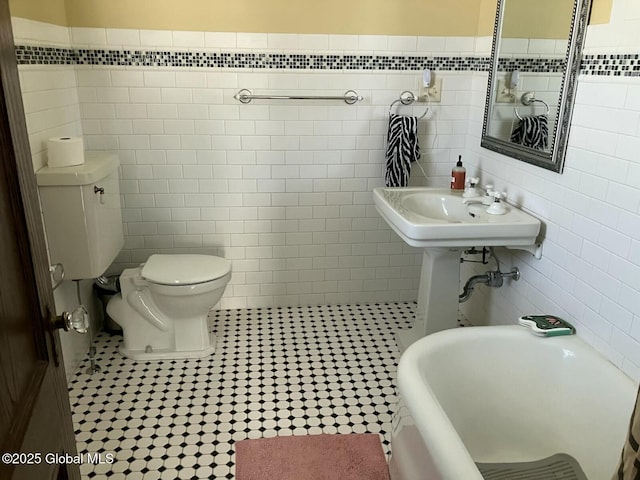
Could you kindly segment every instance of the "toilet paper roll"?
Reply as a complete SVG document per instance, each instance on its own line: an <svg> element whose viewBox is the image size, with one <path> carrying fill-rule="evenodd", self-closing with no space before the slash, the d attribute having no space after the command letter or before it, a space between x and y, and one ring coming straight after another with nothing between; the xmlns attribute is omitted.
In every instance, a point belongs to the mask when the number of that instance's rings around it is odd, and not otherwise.
<svg viewBox="0 0 640 480"><path fill-rule="evenodd" d="M47 143L48 149L48 166L53 168L80 165L84 163L84 150L82 137L58 137L48 139Z"/></svg>

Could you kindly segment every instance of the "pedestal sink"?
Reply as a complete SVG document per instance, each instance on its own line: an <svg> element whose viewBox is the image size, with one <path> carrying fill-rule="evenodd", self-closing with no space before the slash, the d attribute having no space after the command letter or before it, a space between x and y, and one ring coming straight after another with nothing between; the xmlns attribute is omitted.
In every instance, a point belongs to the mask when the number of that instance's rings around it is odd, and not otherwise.
<svg viewBox="0 0 640 480"><path fill-rule="evenodd" d="M457 322L459 284L460 280L460 258L462 249L475 246L502 246L532 251L536 250L536 238L540 230L540 220L510 205L506 205L506 213L502 215L493 215L486 212L488 206L477 203L464 204L462 194L446 189L420 187L376 188L373 192L376 209L396 233L410 246L424 247L416 319L412 329L399 331L398 340L401 351L420 338L428 334L455 327Z"/></svg>

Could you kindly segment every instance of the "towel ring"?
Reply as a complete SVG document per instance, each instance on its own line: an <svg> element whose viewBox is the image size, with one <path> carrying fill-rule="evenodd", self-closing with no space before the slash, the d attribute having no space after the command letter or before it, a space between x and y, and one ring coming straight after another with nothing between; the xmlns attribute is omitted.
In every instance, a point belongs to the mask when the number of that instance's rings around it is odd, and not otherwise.
<svg viewBox="0 0 640 480"><path fill-rule="evenodd" d="M550 108L548 103L542 100L535 98L535 94L532 92L525 92L521 97L521 103L527 106L531 105L535 102L542 103L546 108L545 116L550 114ZM523 120L518 111L516 106L514 110L516 116L519 120Z"/></svg>
<svg viewBox="0 0 640 480"><path fill-rule="evenodd" d="M417 101L417 97L410 91L403 91L400 95L398 99L394 100L389 107L389 116L392 112L392 108L398 103L400 103L403 105L409 105ZM418 121L423 118L428 114L431 109L431 104L429 96L426 96L428 105L425 111L421 116L417 117Z"/></svg>

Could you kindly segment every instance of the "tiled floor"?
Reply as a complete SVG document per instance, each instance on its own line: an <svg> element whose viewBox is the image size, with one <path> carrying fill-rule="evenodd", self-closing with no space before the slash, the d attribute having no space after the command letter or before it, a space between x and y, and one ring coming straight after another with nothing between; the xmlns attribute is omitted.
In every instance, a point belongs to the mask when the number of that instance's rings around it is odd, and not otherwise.
<svg viewBox="0 0 640 480"><path fill-rule="evenodd" d="M95 340L101 373L85 374L88 364L82 365L69 386L79 453L114 453L114 464L82 465L83 479L234 479L234 442L246 438L327 433L379 433L386 453L389 448L388 435L396 398L394 380L398 356L394 333L397 328L407 328L413 319L415 303L252 309L221 311L212 314L212 328L217 334L217 351L209 359L138 363L123 358L116 350L121 337L102 334Z"/></svg>

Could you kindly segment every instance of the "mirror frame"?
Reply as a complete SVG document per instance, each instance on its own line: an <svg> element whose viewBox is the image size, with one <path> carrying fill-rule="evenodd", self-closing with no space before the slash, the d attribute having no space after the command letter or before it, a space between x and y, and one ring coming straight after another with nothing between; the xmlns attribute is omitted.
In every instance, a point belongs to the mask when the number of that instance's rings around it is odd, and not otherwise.
<svg viewBox="0 0 640 480"><path fill-rule="evenodd" d="M549 151L542 151L516 144L488 135L488 122L492 107L493 92L496 88L497 82L496 78L499 58L500 34L504 11L503 4L505 0L498 0L491 53L488 82L481 140L481 146L488 149L540 167L562 173L567 147L575 94L582 56L582 51L591 4L591 0L575 0L568 39L568 46L565 59L566 65L561 84L557 117L554 129L551 134Z"/></svg>

